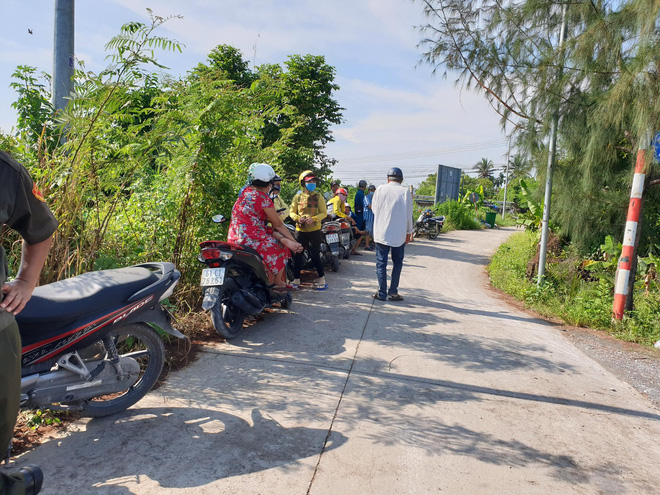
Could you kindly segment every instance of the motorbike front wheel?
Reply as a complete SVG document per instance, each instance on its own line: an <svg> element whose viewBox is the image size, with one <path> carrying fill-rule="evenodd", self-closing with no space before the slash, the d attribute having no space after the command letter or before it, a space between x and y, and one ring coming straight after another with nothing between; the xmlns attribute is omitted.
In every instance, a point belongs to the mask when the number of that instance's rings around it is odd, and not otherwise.
<svg viewBox="0 0 660 495"><path fill-rule="evenodd" d="M214 328L220 335L226 339L231 339L236 337L242 329L245 316L245 312L241 309L232 303L232 294L239 289L236 283L229 279L220 289L220 294L214 306L210 309L212 321Z"/></svg>
<svg viewBox="0 0 660 495"><path fill-rule="evenodd" d="M140 366L140 375L138 379L133 385L123 392L94 398L87 401L81 414L88 417L102 417L123 411L137 402L148 393L158 379L163 368L165 353L164 345L161 337L154 329L145 323L136 323L120 327L110 332L108 336L112 339L120 358L133 358ZM90 346L90 352L96 352L103 345L99 342ZM105 366L113 366L108 362ZM80 354L85 355L85 349Z"/></svg>

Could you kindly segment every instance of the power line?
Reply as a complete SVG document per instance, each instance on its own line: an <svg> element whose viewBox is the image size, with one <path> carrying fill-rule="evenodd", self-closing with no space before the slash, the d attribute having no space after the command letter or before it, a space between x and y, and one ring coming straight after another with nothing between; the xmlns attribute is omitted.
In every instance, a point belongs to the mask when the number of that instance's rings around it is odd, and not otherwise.
<svg viewBox="0 0 660 495"><path fill-rule="evenodd" d="M507 139L494 140L448 147L414 151L393 153L386 154L338 159L339 163L343 165L348 165L374 163L386 161L391 161L415 158L419 158L449 154L461 153L483 149L494 148L502 146L508 142Z"/></svg>

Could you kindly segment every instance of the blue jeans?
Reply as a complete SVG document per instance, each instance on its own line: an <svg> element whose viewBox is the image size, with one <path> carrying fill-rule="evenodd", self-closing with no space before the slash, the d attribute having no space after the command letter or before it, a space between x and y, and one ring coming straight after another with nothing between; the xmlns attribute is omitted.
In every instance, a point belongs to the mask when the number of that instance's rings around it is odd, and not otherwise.
<svg viewBox="0 0 660 495"><path fill-rule="evenodd" d="M398 287L403 263L404 255L405 243L398 247L393 247L383 244L375 243L376 249L376 269L379 288L379 295L384 298L388 295L394 295L398 294ZM387 288L387 262L390 249L392 254L391 254L393 266L389 291Z"/></svg>

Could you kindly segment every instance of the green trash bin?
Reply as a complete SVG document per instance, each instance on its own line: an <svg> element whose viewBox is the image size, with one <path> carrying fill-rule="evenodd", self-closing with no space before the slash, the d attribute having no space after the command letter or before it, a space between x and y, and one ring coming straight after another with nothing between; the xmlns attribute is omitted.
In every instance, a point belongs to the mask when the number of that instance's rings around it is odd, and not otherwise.
<svg viewBox="0 0 660 495"><path fill-rule="evenodd" d="M492 227L496 226L495 225L496 218L497 214L498 213L490 211L485 213L485 221Z"/></svg>

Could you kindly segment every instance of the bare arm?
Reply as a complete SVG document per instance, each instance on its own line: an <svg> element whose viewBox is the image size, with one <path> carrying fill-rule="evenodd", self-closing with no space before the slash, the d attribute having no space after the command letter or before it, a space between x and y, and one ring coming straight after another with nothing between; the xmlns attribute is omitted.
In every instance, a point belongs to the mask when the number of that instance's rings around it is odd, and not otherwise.
<svg viewBox="0 0 660 495"><path fill-rule="evenodd" d="M5 283L2 288L4 295L0 308L16 315L22 310L31 297L32 293L38 282L40 274L46 260L52 241L52 236L42 242L31 245L23 241L22 248L21 263L16 278L10 282Z"/></svg>
<svg viewBox="0 0 660 495"><path fill-rule="evenodd" d="M277 213L276 209L274 207L264 208L265 214L275 230L274 237L282 243L286 247L295 252L300 252L304 248L293 237L290 232Z"/></svg>

